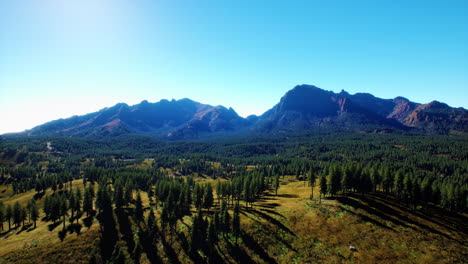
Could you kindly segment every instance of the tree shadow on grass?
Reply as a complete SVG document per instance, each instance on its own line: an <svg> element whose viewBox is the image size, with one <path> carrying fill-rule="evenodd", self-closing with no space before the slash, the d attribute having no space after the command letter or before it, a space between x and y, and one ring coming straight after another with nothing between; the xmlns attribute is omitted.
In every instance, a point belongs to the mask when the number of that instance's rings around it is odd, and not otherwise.
<svg viewBox="0 0 468 264"><path fill-rule="evenodd" d="M57 222L55 222L48 225L48 229L49 231L53 231L57 226L61 224L61 222L59 221Z"/></svg>
<svg viewBox="0 0 468 264"><path fill-rule="evenodd" d="M248 255L246 251L240 247L236 245L234 245L228 242L226 242L226 247L229 255L238 263L247 264L251 264L249 263L255 264L256 262L252 260L252 258ZM276 262L272 262L270 263L274 263Z"/></svg>
<svg viewBox="0 0 468 264"><path fill-rule="evenodd" d="M275 240L279 241L280 242L290 250L296 252L297 252L290 244L279 235L275 232L271 232L270 230L270 226L266 225L260 221L255 217L253 217L254 213L247 214L246 212L242 211L241 210L241 214L249 218L264 227L264 232L263 230L265 236L269 236L273 235ZM265 215L260 212L261 216L257 216L267 221L269 224L274 225L283 230L294 237L296 237L296 235L280 222L277 220L268 215L267 214L265 218ZM280 214L279 215L284 218L286 218ZM275 221L271 222L271 220L272 219Z"/></svg>
<svg viewBox="0 0 468 264"><path fill-rule="evenodd" d="M278 194L277 197L288 198L296 198L300 197L298 195L290 194Z"/></svg>
<svg viewBox="0 0 468 264"><path fill-rule="evenodd" d="M402 222L394 219L380 212L365 205L359 201L348 197L338 197L335 199L341 203L341 204L352 207L356 209L361 209L367 212L371 215L375 215L383 219L391 222L396 225L405 226L403 227L409 228L409 226ZM341 207L342 210L360 218L362 221L369 222L385 229L394 230L394 229L384 224L380 221L374 219L366 215Z"/></svg>
<svg viewBox="0 0 468 264"><path fill-rule="evenodd" d="M260 210L268 213L276 215L284 219L286 219L286 217L285 217L281 214L277 212L274 210L262 208L260 208Z"/></svg>
<svg viewBox="0 0 468 264"><path fill-rule="evenodd" d="M125 209L115 209L115 214L117 218L118 225L120 232L122 235L121 239L123 239L126 243L128 248L131 250L134 248L135 244L133 238L133 233L131 224L129 220L128 214L123 210Z"/></svg>
<svg viewBox="0 0 468 264"><path fill-rule="evenodd" d="M89 217L84 218L82 221L85 226L89 229L92 225L94 220L94 217L93 216L89 216Z"/></svg>
<svg viewBox="0 0 468 264"><path fill-rule="evenodd" d="M242 240L246 247L247 247L251 250L261 258L267 263L277 263L276 260L269 256L269 255L253 238L248 234L244 232L241 232L241 236ZM245 262L240 262L243 263Z"/></svg>
<svg viewBox="0 0 468 264"><path fill-rule="evenodd" d="M166 240L165 236L163 234L161 240L165 254L166 254L170 261L170 263L174 263L179 264L181 263L179 259L178 260L178 255L174 249Z"/></svg>
<svg viewBox="0 0 468 264"><path fill-rule="evenodd" d="M394 216L403 221L427 231L440 235L452 240L462 243L458 240L429 226L411 219L409 217L394 209L381 200L375 199L375 197L367 195L356 194L355 197L367 203L371 206L377 208L382 211ZM411 209L403 207L398 208L407 214L416 215ZM430 217L420 217L429 221L430 221ZM414 229L416 228L410 227Z"/></svg>
<svg viewBox="0 0 468 264"><path fill-rule="evenodd" d="M377 201L387 204L389 204L407 213L418 217L451 230L457 232L462 232L465 236L468 232L468 226L465 224L468 223L468 217L460 214L450 212L436 206L432 206L428 205L427 211L423 212L412 210L400 204L392 197L379 193L375 193L368 196Z"/></svg>
<svg viewBox="0 0 468 264"><path fill-rule="evenodd" d="M152 238L145 235L142 245L143 252L147 254L146 255L151 264L160 264L164 263L161 259L157 254L157 250L156 249Z"/></svg>
<svg viewBox="0 0 468 264"><path fill-rule="evenodd" d="M277 203L264 203L260 204L254 204L258 207L267 208L275 208L279 206L279 204Z"/></svg>
<svg viewBox="0 0 468 264"><path fill-rule="evenodd" d="M248 208L247 211L258 216L259 217L271 223L272 224L277 226L286 232L295 237L296 237L296 234L293 232L287 227L282 223L276 219L269 215L259 210L257 210L252 208Z"/></svg>
<svg viewBox="0 0 468 264"><path fill-rule="evenodd" d="M398 226L402 226L408 228L414 229L415 231L417 227L425 230L445 237L459 242L459 241L445 234L426 225L413 220L408 217L404 215L399 211L386 204L382 201L377 200L367 195L357 194L349 194L349 197L338 197L337 200L344 204L353 206L355 208L361 209L384 220L389 221ZM409 212L409 208L403 211Z"/></svg>

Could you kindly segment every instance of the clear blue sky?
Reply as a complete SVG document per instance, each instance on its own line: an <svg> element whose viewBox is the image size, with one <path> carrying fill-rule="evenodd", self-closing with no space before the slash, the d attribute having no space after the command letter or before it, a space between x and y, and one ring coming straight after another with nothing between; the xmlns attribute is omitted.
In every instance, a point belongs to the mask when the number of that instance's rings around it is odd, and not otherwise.
<svg viewBox="0 0 468 264"><path fill-rule="evenodd" d="M95 111L118 102L135 104L145 99L154 102L163 99L178 99L186 97L206 104L232 106L240 115L261 114L277 103L282 95L297 84L310 84L337 92L343 89L351 93L366 92L385 98L404 96L416 102L426 103L435 99L445 102L452 106L468 108L468 0L445 0L433 1L404 0L250 1L239 1L69 0L1 0L0 8L0 133L25 130L47 121Z"/></svg>

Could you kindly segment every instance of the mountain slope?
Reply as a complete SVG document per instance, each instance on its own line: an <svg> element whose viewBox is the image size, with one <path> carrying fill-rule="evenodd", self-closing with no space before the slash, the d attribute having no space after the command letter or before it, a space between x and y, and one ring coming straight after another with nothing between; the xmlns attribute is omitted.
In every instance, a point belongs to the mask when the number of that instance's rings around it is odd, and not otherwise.
<svg viewBox="0 0 468 264"><path fill-rule="evenodd" d="M286 93L276 105L259 117L253 115L246 118L241 117L231 108L202 104L189 99L173 100L164 100L154 103L143 101L139 104L131 106L121 103L109 108L105 108L97 112L53 121L43 124L25 132L28 135L70 136L75 137L109 137L127 134L147 135L170 139L191 139L214 135L222 135L242 131L249 133L266 133L278 131L298 131L316 128L335 129L357 131L370 131L413 130L426 133L449 134L463 134L468 133L468 111L462 108L452 108L445 104L435 101L428 104L419 104L402 97L397 97L393 99L382 99L366 93L359 93L352 95L344 91L337 93L327 91L311 85L299 85Z"/></svg>
<svg viewBox="0 0 468 264"><path fill-rule="evenodd" d="M95 137L116 136L124 134L140 134L161 137L167 137L173 139L194 138L204 133L225 132L237 131L251 124L251 122L241 117L232 109L227 109L221 106L214 107L196 102L189 99L182 99L180 100L162 100L156 103L151 103L144 101L139 104L131 106L121 103L109 108L105 108L97 112L81 116L76 116L69 118L52 121L34 128L25 132L29 135L45 135L62 136L85 137Z"/></svg>
<svg viewBox="0 0 468 264"><path fill-rule="evenodd" d="M336 128L350 130L391 129L406 130L411 129L428 133L447 134L455 132L468 133L468 111L462 108L455 109L443 104L435 102L425 105L412 102L405 98L399 97L392 99L382 99L366 93L359 93L352 95L344 91L337 93L326 91L312 85L299 85L285 94L278 104L261 116L256 129L261 132L282 131L287 131L317 127L322 128Z"/></svg>

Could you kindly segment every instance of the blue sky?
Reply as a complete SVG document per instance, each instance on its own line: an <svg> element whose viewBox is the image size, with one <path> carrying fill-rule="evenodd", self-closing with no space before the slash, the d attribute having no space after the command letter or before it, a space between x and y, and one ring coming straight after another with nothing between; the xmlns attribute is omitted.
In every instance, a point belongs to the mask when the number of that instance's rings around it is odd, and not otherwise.
<svg viewBox="0 0 468 264"><path fill-rule="evenodd" d="M406 97L414 101L424 103L437 99L455 107L468 107L468 0L423 1L377 0L281 1L226 1L82 0L78 1L48 0L2 0L0 4L0 113L2 117L0 133L20 131L51 120L95 111L119 102L134 104L146 99L151 102L167 99L187 97L203 103L233 107L240 115L261 114L277 103L283 94L298 84L312 84L327 90L338 92L343 89L351 93L367 92L383 98Z"/></svg>

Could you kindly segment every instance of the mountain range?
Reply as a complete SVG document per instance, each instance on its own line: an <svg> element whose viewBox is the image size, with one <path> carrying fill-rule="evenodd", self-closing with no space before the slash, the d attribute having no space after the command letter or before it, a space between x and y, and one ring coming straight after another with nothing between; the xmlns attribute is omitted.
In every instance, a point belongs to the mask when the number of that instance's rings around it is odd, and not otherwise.
<svg viewBox="0 0 468 264"><path fill-rule="evenodd" d="M453 108L436 100L426 104L416 103L402 97L391 99L382 99L366 93L359 93L352 95L344 91L337 93L327 91L311 85L298 85L283 96L277 104L260 116L252 115L246 118L239 116L234 109L221 106L212 106L187 99L175 100L163 100L153 103L147 101L131 106L124 103L120 103L93 113L52 121L33 128L22 133L29 136L103 137L109 137L130 134L146 135L168 139L192 139L216 135L224 136L235 133L257 133L294 132L317 128L373 132L411 131L434 134L468 134L468 110L461 108Z"/></svg>

